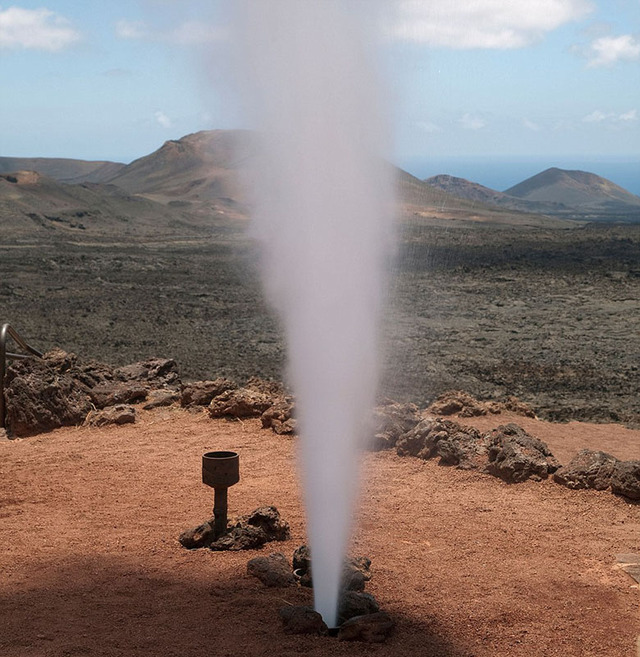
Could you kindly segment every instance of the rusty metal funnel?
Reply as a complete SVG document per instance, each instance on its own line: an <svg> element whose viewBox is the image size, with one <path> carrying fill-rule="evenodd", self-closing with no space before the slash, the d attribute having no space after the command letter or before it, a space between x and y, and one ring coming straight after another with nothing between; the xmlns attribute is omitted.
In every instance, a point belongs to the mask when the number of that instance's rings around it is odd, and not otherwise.
<svg viewBox="0 0 640 657"><path fill-rule="evenodd" d="M227 488L239 482L239 456L236 452L228 451L212 451L204 454L202 460L202 480L204 484L214 488L215 493L214 502L214 535L216 539L223 535L227 530Z"/></svg>

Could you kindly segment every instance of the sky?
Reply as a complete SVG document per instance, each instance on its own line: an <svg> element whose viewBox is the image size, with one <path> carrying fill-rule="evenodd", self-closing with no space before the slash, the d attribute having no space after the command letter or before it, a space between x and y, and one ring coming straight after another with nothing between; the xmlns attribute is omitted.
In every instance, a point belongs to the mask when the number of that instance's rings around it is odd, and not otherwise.
<svg viewBox="0 0 640 657"><path fill-rule="evenodd" d="M380 24L378 51L392 124L395 162L421 177L441 172L462 173L442 169L459 160L479 179L502 166L503 188L509 181L509 168L517 180L521 170L558 166L584 168L629 183L635 174L640 185L640 0L386 0ZM232 38L225 17L226 0L55 0L0 2L0 155L84 158L128 162L158 148L164 141L203 129L246 127L237 104L225 85L225 44ZM365 18L371 11L371 0L346 0Z"/></svg>

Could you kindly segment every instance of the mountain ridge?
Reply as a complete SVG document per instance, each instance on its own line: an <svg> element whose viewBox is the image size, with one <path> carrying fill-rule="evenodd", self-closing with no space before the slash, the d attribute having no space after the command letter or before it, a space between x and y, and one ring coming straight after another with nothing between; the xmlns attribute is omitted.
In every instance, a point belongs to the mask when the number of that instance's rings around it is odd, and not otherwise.
<svg viewBox="0 0 640 657"><path fill-rule="evenodd" d="M239 219L248 218L250 206L243 184L247 179L248 163L256 154L255 134L246 130L212 130L193 133L166 141L156 150L127 164L104 161L73 160L61 158L0 158L0 204L6 217L13 211L28 215L46 216L43 199L48 198L53 206L47 212L52 216L69 211L94 213L100 206L99 196L103 193L108 211L132 218L140 210L143 226L147 226L152 207L158 213L160 225L188 223L202 227L212 216ZM401 217L407 220L434 222L472 222L519 226L564 227L574 225L567 218L582 218L571 214L583 212L635 212L640 209L640 199L608 180L587 172L572 172L552 167L503 192L460 178L444 174L423 181L390 164L393 169ZM42 177L28 182L23 170L19 186L12 189L6 169L13 165L30 165L38 168ZM575 206L566 205L563 190L576 202ZM15 191L22 185L22 206L18 201ZM75 197L73 202L63 201L65 195ZM122 208L123 203L133 214Z"/></svg>

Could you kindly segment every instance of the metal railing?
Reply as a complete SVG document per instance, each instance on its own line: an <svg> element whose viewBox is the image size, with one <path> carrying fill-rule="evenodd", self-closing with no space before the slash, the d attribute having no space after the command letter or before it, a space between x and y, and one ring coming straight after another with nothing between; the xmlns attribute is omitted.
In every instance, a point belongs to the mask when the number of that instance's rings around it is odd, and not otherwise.
<svg viewBox="0 0 640 657"><path fill-rule="evenodd" d="M44 355L39 351L31 346L16 332L9 323L4 323L0 329L0 428L5 427L5 411L4 382L6 371L6 363L7 359L24 359L33 355L41 358ZM6 348L7 338L11 337L23 351L29 352L26 354L7 352Z"/></svg>

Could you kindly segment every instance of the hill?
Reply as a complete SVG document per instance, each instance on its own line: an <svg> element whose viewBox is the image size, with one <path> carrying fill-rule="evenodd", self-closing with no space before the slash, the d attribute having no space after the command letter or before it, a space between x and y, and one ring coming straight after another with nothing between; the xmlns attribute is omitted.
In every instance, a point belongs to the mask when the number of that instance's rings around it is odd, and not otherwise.
<svg viewBox="0 0 640 657"><path fill-rule="evenodd" d="M178 140L169 140L153 153L138 159L121 169L108 181L131 193L141 194L163 203L183 203L185 207L192 206L196 209L203 207L233 214L246 214L247 208L241 185L240 176L253 152L254 141L250 132L238 130L215 130L199 132L187 135Z"/></svg>
<svg viewBox="0 0 640 657"><path fill-rule="evenodd" d="M543 214L538 210L531 209L536 205L515 199L515 203L509 205L496 202L496 198L500 193L462 179L456 179L450 176L435 176L439 181L433 185L433 178L423 181L400 169L396 169L396 175L398 195L403 214L407 218L425 218L432 221L443 222L460 221L491 224L553 228L565 228L575 226L573 222ZM468 184L444 184L446 179L463 182ZM487 193L479 193L482 188Z"/></svg>
<svg viewBox="0 0 640 657"><path fill-rule="evenodd" d="M560 203L566 206L567 211L571 209L586 212L621 213L634 213L640 216L640 197L634 195L611 181L589 172L550 168L506 190L505 194L529 201L549 203Z"/></svg>
<svg viewBox="0 0 640 657"><path fill-rule="evenodd" d="M105 182L117 174L126 165L121 163L106 161L90 161L62 158L40 158L0 157L0 174L18 171L34 171L61 182L71 182L75 183L90 182Z"/></svg>
<svg viewBox="0 0 640 657"><path fill-rule="evenodd" d="M106 236L113 238L144 236L178 235L192 232L197 229L190 217L173 208L164 206L151 200L131 195L116 186L95 183L65 184L33 171L21 171L8 174L0 174L0 224L3 240L61 236Z"/></svg>
<svg viewBox="0 0 640 657"><path fill-rule="evenodd" d="M201 225L215 215L232 219L246 218L249 214L249 205L243 183L256 149L255 136L247 130L214 130L193 133L176 140L168 140L157 150L126 165L112 162L89 162L81 160L41 158L0 158L0 173L8 174L12 171L36 171L44 177L29 189L29 201L13 208L14 214L67 217L68 199L60 207L59 199L74 195L73 212L85 212L88 205L95 215L100 207L99 194L105 193L105 216L110 214L112 208L128 197L126 214L134 224L137 211L141 212L140 221L149 228L148 217L151 207L165 207L159 211L158 228L167 216L178 213ZM440 176L425 182L394 166L400 213L403 219L428 223L468 222L518 226L565 227L572 225L564 220L541 215L552 205L509 197L462 179ZM16 196L7 189L3 197L5 224ZM85 187L68 190L58 186L53 192L53 183L68 183ZM79 222L69 218L68 229ZM103 186L89 189L86 185L91 183ZM54 203L51 207L46 206L45 197ZM155 206L144 205L144 201L153 202ZM108 231L108 222L101 227ZM122 190L119 197L114 189ZM167 218L165 229L171 224ZM123 214L119 209L114 216ZM47 219L43 225L51 226ZM93 198L87 199L90 190ZM135 197L137 205L130 200Z"/></svg>
<svg viewBox="0 0 640 657"><path fill-rule="evenodd" d="M255 139L249 131L214 130L194 133L177 140L166 141L158 150L133 162L120 170L110 181L131 193L139 194L163 203L181 204L193 211L208 211L212 209L230 216L246 216L249 210L246 196L242 187L242 179L255 152ZM539 216L529 211L524 214L519 210L491 207L461 199L429 185L400 169L393 167L402 217L435 222L452 220L521 225L565 225L557 220Z"/></svg>
<svg viewBox="0 0 640 657"><path fill-rule="evenodd" d="M468 180L466 179L445 174L441 174L429 178L423 181L427 184L442 190L453 196L483 204L492 205L527 213L551 213L561 211L566 209L564 205L556 203L548 203L521 199Z"/></svg>

